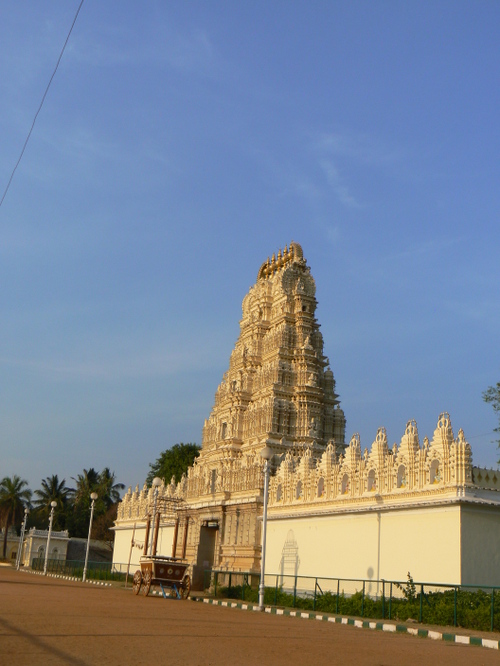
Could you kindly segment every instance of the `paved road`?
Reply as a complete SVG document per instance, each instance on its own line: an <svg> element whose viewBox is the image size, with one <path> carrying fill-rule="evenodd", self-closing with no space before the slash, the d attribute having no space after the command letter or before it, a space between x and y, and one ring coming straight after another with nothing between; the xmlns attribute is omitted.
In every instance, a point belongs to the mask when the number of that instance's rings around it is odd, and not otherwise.
<svg viewBox="0 0 500 666"><path fill-rule="evenodd" d="M446 643L322 622L265 614L184 601L165 600L160 597L135 597L131 592L118 587L106 588L38 576L0 567L0 666L15 665L66 664L78 666L104 664L125 666L146 664L235 666L256 665L327 665L406 666L436 664L447 666L500 664L499 651Z"/></svg>

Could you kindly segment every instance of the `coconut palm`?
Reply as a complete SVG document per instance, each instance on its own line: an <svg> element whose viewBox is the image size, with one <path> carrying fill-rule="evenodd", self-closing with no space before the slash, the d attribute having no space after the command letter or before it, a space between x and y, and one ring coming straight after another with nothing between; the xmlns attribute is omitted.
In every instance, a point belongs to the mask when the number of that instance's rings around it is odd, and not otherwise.
<svg viewBox="0 0 500 666"><path fill-rule="evenodd" d="M121 483L116 483L116 477L115 473L110 471L109 467L105 467L99 475L99 487L97 491L99 495L105 503L107 508L116 503L120 500L120 491L124 490L125 485Z"/></svg>
<svg viewBox="0 0 500 666"><path fill-rule="evenodd" d="M108 509L118 502L120 498L120 491L124 489L124 485L116 482L116 475L107 467L98 473L94 468L84 469L82 474L72 478L76 483L75 488L71 490L72 510L67 512L67 527L73 536L79 536L83 537L87 534L91 503L90 494L95 491L98 496L95 506L94 518L97 519L106 513Z"/></svg>
<svg viewBox="0 0 500 666"><path fill-rule="evenodd" d="M29 507L32 493L28 486L27 481L23 480L15 474L12 478L4 477L0 482L0 516L4 529L3 554L4 559L6 556L8 531L10 526L21 522L25 507Z"/></svg>
<svg viewBox="0 0 500 666"><path fill-rule="evenodd" d="M77 477L71 477L76 483L76 487L70 490L74 504L77 504L83 500L87 500L92 492L98 492L98 488L100 479L100 475L93 467L83 470L83 474L78 474Z"/></svg>
<svg viewBox="0 0 500 666"><path fill-rule="evenodd" d="M72 490L66 486L65 479L59 481L58 475L53 475L41 481L41 489L35 490L34 494L37 498L32 502L37 511L38 515L45 519L49 517L51 501L55 501L57 504L55 516L55 528L60 529L64 523L64 516Z"/></svg>

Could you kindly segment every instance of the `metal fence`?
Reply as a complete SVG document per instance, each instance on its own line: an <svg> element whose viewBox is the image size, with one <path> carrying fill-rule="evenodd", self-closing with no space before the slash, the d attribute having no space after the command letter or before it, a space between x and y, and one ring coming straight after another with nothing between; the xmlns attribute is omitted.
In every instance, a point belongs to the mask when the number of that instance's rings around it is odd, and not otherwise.
<svg viewBox="0 0 500 666"><path fill-rule="evenodd" d="M346 579L277 574L266 574L264 604L375 619L408 621L481 630L500 631L500 588L493 586L456 586L438 583L415 582L410 576L406 581L396 581L365 579ZM257 604L260 575L254 572L232 572L220 570L206 570L204 588L215 597L235 598Z"/></svg>
<svg viewBox="0 0 500 666"><path fill-rule="evenodd" d="M114 564L110 562L91 562L89 561L87 565L87 572L86 577L91 580L124 581L127 568L127 564ZM54 574L74 577L79 578L83 578L84 561L76 560L71 560L49 559L47 562L47 572ZM31 565L31 569L35 571L44 571L44 558L33 558Z"/></svg>

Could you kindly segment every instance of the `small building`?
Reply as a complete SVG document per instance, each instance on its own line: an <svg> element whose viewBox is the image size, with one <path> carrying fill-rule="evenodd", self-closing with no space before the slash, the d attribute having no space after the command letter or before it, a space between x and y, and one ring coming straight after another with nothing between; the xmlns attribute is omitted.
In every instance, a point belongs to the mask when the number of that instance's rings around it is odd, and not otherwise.
<svg viewBox="0 0 500 666"><path fill-rule="evenodd" d="M6 558L8 561L15 562L16 560L19 547L20 538L17 534L15 528L11 526L8 531L7 537L7 541ZM3 542L5 534L5 528L2 528L0 532L0 542L2 550L0 554L3 554Z"/></svg>
<svg viewBox="0 0 500 666"><path fill-rule="evenodd" d="M23 566L32 566L33 560L37 559L44 561L47 544L48 534L48 530L41 530L33 527L26 533L23 546L22 561ZM69 539L69 535L68 531L56 531L52 530L51 535L49 549L49 559L65 561L67 553Z"/></svg>

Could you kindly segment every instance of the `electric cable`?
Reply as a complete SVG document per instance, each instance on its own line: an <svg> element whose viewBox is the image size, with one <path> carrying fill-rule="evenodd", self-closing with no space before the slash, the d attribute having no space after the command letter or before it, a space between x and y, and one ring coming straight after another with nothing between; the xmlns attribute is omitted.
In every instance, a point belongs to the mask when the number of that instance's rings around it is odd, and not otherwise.
<svg viewBox="0 0 500 666"><path fill-rule="evenodd" d="M0 207L1 207L12 182L15 173L20 163L35 125L38 116L44 103L46 97L53 79L56 73L66 47L84 1L82 0L81 1L77 10L71 26L51 77L43 95L41 102L35 115L30 129L21 151L20 155L14 167L0 202Z"/></svg>

